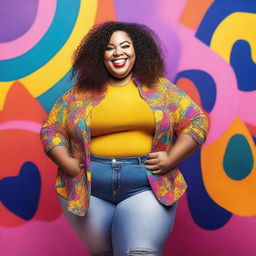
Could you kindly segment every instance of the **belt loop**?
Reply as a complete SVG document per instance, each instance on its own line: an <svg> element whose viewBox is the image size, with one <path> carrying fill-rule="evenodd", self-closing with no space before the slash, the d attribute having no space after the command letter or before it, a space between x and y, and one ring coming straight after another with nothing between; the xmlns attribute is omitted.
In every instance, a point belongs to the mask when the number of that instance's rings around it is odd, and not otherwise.
<svg viewBox="0 0 256 256"><path fill-rule="evenodd" d="M141 157L137 157L140 167L141 165Z"/></svg>

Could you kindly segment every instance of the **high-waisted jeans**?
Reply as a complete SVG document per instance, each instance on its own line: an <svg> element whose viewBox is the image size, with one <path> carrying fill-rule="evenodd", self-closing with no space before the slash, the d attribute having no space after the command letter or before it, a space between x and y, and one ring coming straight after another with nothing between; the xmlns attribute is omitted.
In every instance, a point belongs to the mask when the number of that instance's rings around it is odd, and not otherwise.
<svg viewBox="0 0 256 256"><path fill-rule="evenodd" d="M73 228L87 247L93 256L108 255L120 256L141 255L158 256L162 255L163 248L166 241L172 230L176 212L177 202L170 206L165 206L158 201L152 191L147 178L144 162L148 156L123 158L101 157L91 155L91 165L92 183L89 208L87 214L83 217L78 216L73 214L67 210L67 201L59 196L64 213Z"/></svg>

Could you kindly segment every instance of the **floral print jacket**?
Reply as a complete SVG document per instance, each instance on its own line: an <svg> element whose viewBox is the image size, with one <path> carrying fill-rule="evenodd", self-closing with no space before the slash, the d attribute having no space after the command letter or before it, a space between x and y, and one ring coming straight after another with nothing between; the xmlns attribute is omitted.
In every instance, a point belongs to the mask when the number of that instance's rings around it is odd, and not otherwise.
<svg viewBox="0 0 256 256"><path fill-rule="evenodd" d="M91 92L82 93L74 86L58 99L43 124L40 132L40 136L46 153L54 147L62 145L68 147L70 154L74 157L84 161L85 165L84 171L73 178L67 175L59 168L57 174L55 186L57 193L68 201L68 210L74 214L81 216L85 215L89 206L89 198L91 191L90 150L91 131L90 130L91 110L96 105L105 97L106 91L100 94L96 94ZM195 102L193 102L189 96L165 78L160 78L155 88L150 89L134 79L141 97L147 102L153 112L155 120L155 130L153 139L151 152L164 151L169 151L175 137L182 133L189 135L199 146L205 141L208 130L208 119ZM161 175L152 174L152 172L147 169L147 176L153 192L158 200L163 204L167 206L171 205L181 197L187 188L187 185L178 167L176 167L165 174Z"/></svg>

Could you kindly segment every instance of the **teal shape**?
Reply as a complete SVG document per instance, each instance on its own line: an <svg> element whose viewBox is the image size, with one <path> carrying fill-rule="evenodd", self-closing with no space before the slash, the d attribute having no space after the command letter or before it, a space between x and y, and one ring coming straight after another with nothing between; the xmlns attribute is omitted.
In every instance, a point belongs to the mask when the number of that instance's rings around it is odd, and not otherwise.
<svg viewBox="0 0 256 256"><path fill-rule="evenodd" d="M244 136L240 134L235 134L230 140L227 146L224 156L223 164L224 170L228 177L229 177L234 180L241 180L248 176L252 170L253 166L253 157L249 144L247 140Z"/></svg>
<svg viewBox="0 0 256 256"><path fill-rule="evenodd" d="M53 58L66 42L70 35L76 22L80 7L80 0L62 0L57 2L57 6L54 18L52 23L46 34L42 38L32 49L23 55L9 60L0 61L0 81L10 81L19 79L28 75L32 73L44 65Z"/></svg>
<svg viewBox="0 0 256 256"><path fill-rule="evenodd" d="M71 71L69 71L54 85L44 93L37 97L37 99L44 108L45 109L47 113L49 113L57 99L60 97L75 84L75 80L71 75Z"/></svg>
<svg viewBox="0 0 256 256"><path fill-rule="evenodd" d="M161 138L161 142L164 144L168 144L170 141L170 136L164 136Z"/></svg>
<svg viewBox="0 0 256 256"><path fill-rule="evenodd" d="M79 124L79 128L83 131L85 131L86 127L86 123L85 120L80 120L78 126Z"/></svg>

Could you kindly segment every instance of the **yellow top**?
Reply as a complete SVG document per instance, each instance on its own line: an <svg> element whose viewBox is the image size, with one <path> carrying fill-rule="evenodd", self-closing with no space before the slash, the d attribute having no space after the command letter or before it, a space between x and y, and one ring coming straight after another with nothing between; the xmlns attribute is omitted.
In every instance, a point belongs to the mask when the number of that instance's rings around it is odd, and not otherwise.
<svg viewBox="0 0 256 256"><path fill-rule="evenodd" d="M97 105L92 109L91 124L91 133L92 137L91 144L91 153L98 156L119 157L124 157L139 156L147 154L151 151L152 142L154 130L154 118L153 113L148 104L142 99L136 86L132 80L129 83L123 86L118 86L108 85L108 90L105 98Z"/></svg>

